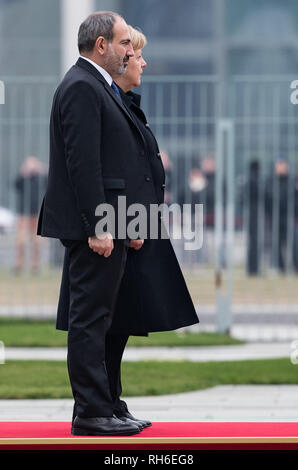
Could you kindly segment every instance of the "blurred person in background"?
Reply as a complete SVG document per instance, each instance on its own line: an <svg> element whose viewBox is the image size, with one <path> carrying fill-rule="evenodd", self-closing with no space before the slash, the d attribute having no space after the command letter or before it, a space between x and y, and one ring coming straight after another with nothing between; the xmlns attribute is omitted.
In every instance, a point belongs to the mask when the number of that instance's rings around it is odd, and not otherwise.
<svg viewBox="0 0 298 470"><path fill-rule="evenodd" d="M203 192L206 190L207 182L206 178L201 169L202 168L195 167L190 170L188 177L188 183L190 191L190 201L192 209L192 213L194 214L195 204L203 203Z"/></svg>
<svg viewBox="0 0 298 470"><path fill-rule="evenodd" d="M173 201L172 185L173 167L173 163L168 153L164 150L160 150L160 152L161 160L163 165L165 176L164 200L164 203L170 205ZM173 215L170 211L169 216L169 218L168 222L169 226L169 230L173 231Z"/></svg>
<svg viewBox="0 0 298 470"><path fill-rule="evenodd" d="M248 199L248 235L247 244L248 242L247 251L247 273L250 275L255 275L259 274L259 269L260 259L258 249L258 231L259 225L258 210L260 202L260 165L257 159L250 160L248 182L245 189L247 191Z"/></svg>
<svg viewBox="0 0 298 470"><path fill-rule="evenodd" d="M214 263L215 243L214 244L215 215L215 188L216 164L215 160L212 156L208 156L202 159L201 166L202 172L204 176L206 184L202 192L202 204L204 204L204 240L203 244L205 253L204 257L206 262L210 263Z"/></svg>
<svg viewBox="0 0 298 470"><path fill-rule="evenodd" d="M15 181L15 187L17 194L17 216L16 249L16 258L13 270L14 274L18 274L24 269L25 257L25 246L28 237L31 244L31 270L33 274L38 273L40 261L40 252L39 239L36 234L39 210L40 206L47 182L47 168L36 156L28 156L21 166L19 174Z"/></svg>
<svg viewBox="0 0 298 470"><path fill-rule="evenodd" d="M188 174L187 181L188 187L186 188L180 189L178 196L178 203L182 206L183 204L190 205L190 220L186 219L182 220L183 227L187 230L191 230L193 232L200 229L199 227L195 227L195 212L197 204L203 204L203 217L204 217L206 208L205 205L204 191L206 190L207 182L206 178L202 171L200 161L195 161ZM203 229L204 230L203 237L203 246L198 250L181 253L181 243L176 245L179 252L179 256L183 257L183 262L192 265L198 262L206 262L207 254L205 250L206 246L205 239L205 223Z"/></svg>
<svg viewBox="0 0 298 470"><path fill-rule="evenodd" d="M208 156L202 160L201 166L202 172L205 178L206 184L205 188L203 189L202 200L204 200L205 208L204 206L205 211L204 216L205 227L208 229L211 229L211 234L214 229L215 221L215 171L216 167L215 158Z"/></svg>
<svg viewBox="0 0 298 470"><path fill-rule="evenodd" d="M161 150L160 153L165 173L165 182L166 184L164 194L164 201L167 205L171 203L173 198L172 191L172 178L173 164L170 158L168 153L164 150Z"/></svg>
<svg viewBox="0 0 298 470"><path fill-rule="evenodd" d="M265 199L265 209L271 234L273 246L277 246L277 267L282 274L286 273L286 259L287 237L288 208L289 204L288 197L289 173L289 166L287 161L283 159L278 159L274 165L274 175L268 179L266 184ZM274 230L274 222L277 218L277 234ZM277 244L275 241L278 237Z"/></svg>
<svg viewBox="0 0 298 470"><path fill-rule="evenodd" d="M294 179L294 229L293 250L293 268L297 275L298 271L298 175L296 172Z"/></svg>

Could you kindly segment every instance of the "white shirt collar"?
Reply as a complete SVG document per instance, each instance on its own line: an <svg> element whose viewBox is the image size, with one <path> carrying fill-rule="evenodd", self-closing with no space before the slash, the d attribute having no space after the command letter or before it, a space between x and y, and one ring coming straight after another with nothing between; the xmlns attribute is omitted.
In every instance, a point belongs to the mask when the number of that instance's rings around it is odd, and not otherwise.
<svg viewBox="0 0 298 470"><path fill-rule="evenodd" d="M112 78L108 72L96 63L88 58L85 57L80 55L80 57L91 63L103 76L109 85L111 86L113 80L112 79Z"/></svg>

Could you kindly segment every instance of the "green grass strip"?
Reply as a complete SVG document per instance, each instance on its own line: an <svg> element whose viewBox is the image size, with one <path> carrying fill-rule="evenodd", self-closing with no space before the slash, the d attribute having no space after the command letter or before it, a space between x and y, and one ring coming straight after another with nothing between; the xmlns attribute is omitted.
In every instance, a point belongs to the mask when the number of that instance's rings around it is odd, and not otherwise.
<svg viewBox="0 0 298 470"><path fill-rule="evenodd" d="M39 321L27 319L5 318L0 318L0 340L3 341L6 347L62 347L67 345L67 332L56 330L54 321L46 320L39 320ZM164 332L150 333L148 337L144 337L130 336L128 346L144 346L148 347L153 346L211 346L235 344L241 344L245 342L224 334L203 332L199 333L181 332L172 331Z"/></svg>
<svg viewBox="0 0 298 470"><path fill-rule="evenodd" d="M293 365L288 357L279 359L213 362L200 363L185 361L178 362L162 361L123 362L122 367L123 396L142 396L170 394L193 391L226 384L298 384L298 365ZM65 362L59 361L9 361L5 364L0 365L0 398L10 399L15 398L21 399L30 398L68 398L72 396Z"/></svg>

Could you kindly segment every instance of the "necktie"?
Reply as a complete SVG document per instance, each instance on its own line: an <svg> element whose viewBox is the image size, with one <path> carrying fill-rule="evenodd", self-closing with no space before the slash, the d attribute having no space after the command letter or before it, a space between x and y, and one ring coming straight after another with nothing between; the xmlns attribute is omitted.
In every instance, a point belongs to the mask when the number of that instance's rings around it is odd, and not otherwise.
<svg viewBox="0 0 298 470"><path fill-rule="evenodd" d="M116 95L120 102L122 102L122 101L119 90L117 86L114 82L112 82L111 87L114 91Z"/></svg>

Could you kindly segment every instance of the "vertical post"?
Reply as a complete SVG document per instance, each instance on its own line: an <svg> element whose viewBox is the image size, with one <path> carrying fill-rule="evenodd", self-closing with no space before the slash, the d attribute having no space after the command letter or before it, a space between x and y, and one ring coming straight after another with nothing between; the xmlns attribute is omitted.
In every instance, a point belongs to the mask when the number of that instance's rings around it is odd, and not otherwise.
<svg viewBox="0 0 298 470"><path fill-rule="evenodd" d="M225 26L225 20L226 10L227 6L225 0L213 0L214 15L215 25L215 37L216 43L215 54L214 58L215 62L216 72L220 86L218 88L217 117L223 117L226 115L227 103L227 77L228 73L227 66L227 60L228 52L226 39Z"/></svg>
<svg viewBox="0 0 298 470"><path fill-rule="evenodd" d="M61 65L60 69L62 77L68 69L75 63L78 57L77 39L79 26L86 17L94 11L95 5L95 0L61 0L60 4L61 6Z"/></svg>
<svg viewBox="0 0 298 470"><path fill-rule="evenodd" d="M216 319L217 327L217 331L223 333L230 333L232 318L231 309L233 289L233 261L234 239L234 221L235 217L234 202L234 187L235 183L234 172L234 150L235 146L234 125L233 120L222 119L217 122L216 137L216 189L215 222L215 249L216 247L215 261ZM227 271L227 277L224 289L223 278L223 271L225 267Z"/></svg>
<svg viewBox="0 0 298 470"><path fill-rule="evenodd" d="M5 104L5 85L3 81L1 79L0 81L0 104Z"/></svg>
<svg viewBox="0 0 298 470"><path fill-rule="evenodd" d="M231 325L231 313L232 271L232 259L233 247L232 242L234 231L233 225L234 223L234 202L233 198L234 188L234 134L233 121L224 118L228 115L228 96L227 77L229 72L227 65L228 48L226 40L226 28L225 21L227 4L222 0L213 0L215 16L216 46L216 61L218 81L217 93L216 126L216 181L215 232L215 271L216 311L217 331L229 333ZM226 288L226 292L224 292L223 283L223 271L225 264L227 268L228 276ZM225 163L225 154L227 154L227 160ZM225 152L226 142L227 144L227 151ZM224 207L224 198L226 198L225 203Z"/></svg>
<svg viewBox="0 0 298 470"><path fill-rule="evenodd" d="M4 169L4 157L3 144L3 140L2 135L4 135L4 127L2 127L2 118L3 114L2 112L3 110L1 106L0 108L0 176L1 174L0 180L1 186L0 184L1 189L0 194L0 202L1 206L3 203L2 199L4 190L4 183L3 179ZM4 82L0 79L0 105L4 105L5 103L5 86ZM1 15L0 18L1 20Z"/></svg>

